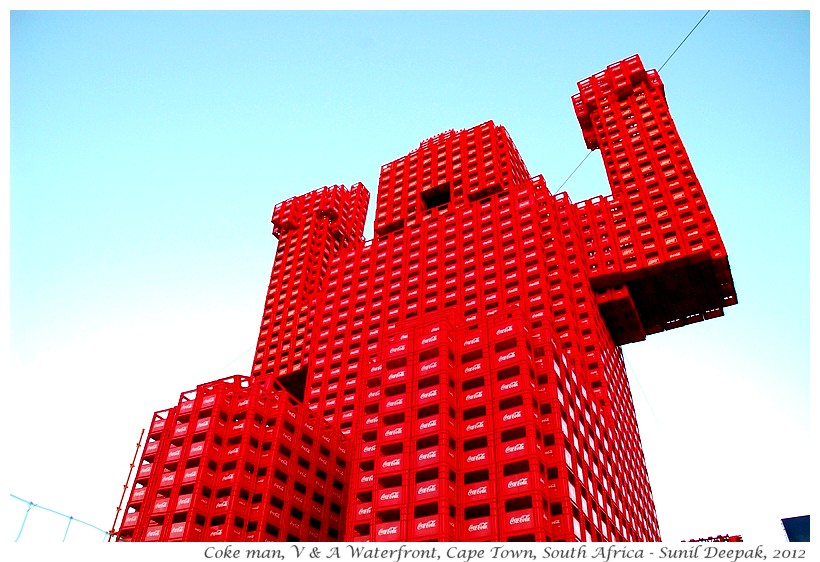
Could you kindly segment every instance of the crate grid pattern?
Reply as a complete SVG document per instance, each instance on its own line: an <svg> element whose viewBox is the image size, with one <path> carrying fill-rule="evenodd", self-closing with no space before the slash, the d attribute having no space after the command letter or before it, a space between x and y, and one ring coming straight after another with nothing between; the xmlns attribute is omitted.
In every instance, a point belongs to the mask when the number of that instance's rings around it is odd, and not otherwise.
<svg viewBox="0 0 820 562"><path fill-rule="evenodd" d="M490 121L466 130L447 131L423 141L417 149L381 168L376 200L375 239L362 239L369 194L363 184L326 186L276 205L272 220L278 243L251 376L219 380L182 395L176 407L156 413L119 537L126 540L565 541L652 541L660 535L621 346L650 334L718 316L737 300L723 242L668 111L659 75L644 69L636 54L581 82L573 103L587 147L601 150L612 194L574 203L566 193L551 194L542 176L531 176L505 128Z"/></svg>

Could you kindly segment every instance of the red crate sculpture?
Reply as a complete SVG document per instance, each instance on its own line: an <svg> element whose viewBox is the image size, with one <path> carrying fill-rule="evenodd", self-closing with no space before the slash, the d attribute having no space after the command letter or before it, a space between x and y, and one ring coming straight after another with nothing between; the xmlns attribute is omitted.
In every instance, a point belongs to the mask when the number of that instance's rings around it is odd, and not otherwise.
<svg viewBox="0 0 820 562"><path fill-rule="evenodd" d="M505 128L490 123L437 135L381 169L373 241L362 237L369 195L363 185L325 187L278 204L271 219L278 244L251 374L209 383L181 396L178 406L155 414L119 535L120 540L571 541L654 541L660 535L620 344L643 340L648 334L719 316L736 298L725 248L668 111L660 78L633 56L580 83L573 103L587 147L601 149L612 194L573 204L566 193L551 194L542 176L531 177Z"/></svg>

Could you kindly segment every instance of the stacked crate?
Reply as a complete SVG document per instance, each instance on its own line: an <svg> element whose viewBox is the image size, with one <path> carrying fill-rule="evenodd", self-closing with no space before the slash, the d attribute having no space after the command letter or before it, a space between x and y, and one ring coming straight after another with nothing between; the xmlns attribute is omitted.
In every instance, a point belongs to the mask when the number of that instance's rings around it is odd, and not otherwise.
<svg viewBox="0 0 820 562"><path fill-rule="evenodd" d="M415 225L428 218L443 206L452 207L481 199L506 190L512 185L528 181L530 176L524 163L506 131L491 121L463 131L449 131L423 141L418 148L406 156L382 166L379 182L374 231L378 237Z"/></svg>
<svg viewBox="0 0 820 562"><path fill-rule="evenodd" d="M303 368L309 355L307 334L312 331L312 321L315 315L315 295L327 280L327 261L351 247L360 248L369 199L369 193L362 183L357 183L348 188L339 185L327 186L287 200L275 206L272 216L273 234L280 240L268 288L251 375L272 377ZM304 379L294 382L297 387L304 385Z"/></svg>
<svg viewBox="0 0 820 562"><path fill-rule="evenodd" d="M121 540L150 541L187 541L338 540L344 529L343 499L347 477L347 450L341 434L312 415L283 391L267 391L247 377L232 377L199 386L194 390L182 394L177 406L154 415L119 535Z"/></svg>
<svg viewBox="0 0 820 562"><path fill-rule="evenodd" d="M383 347L383 353L371 363L368 375L363 381L357 410L364 414L357 420L353 447L354 463L359 475L350 485L350 507L347 526L349 540L455 540L456 527L455 518L456 491L455 482L455 398L454 385L453 324L449 315L441 315L438 320L410 326L389 338Z"/></svg>
<svg viewBox="0 0 820 562"><path fill-rule="evenodd" d="M183 394L177 407L156 413L120 536L129 540L327 540L371 541L659 540L659 532L620 344L642 340L647 334L719 315L735 299L726 257L715 225L667 112L660 79L633 56L584 81L573 101L588 146L601 148L613 194L574 204L566 193L551 194L542 176L531 177L505 129L490 122L428 138L413 152L381 167L373 241L361 240L368 193L363 186L327 186L276 205L272 220L278 244L250 379L224 379Z"/></svg>
<svg viewBox="0 0 820 562"><path fill-rule="evenodd" d="M722 315L724 307L737 303L725 248L715 225L715 221L673 122L666 102L663 85L657 72L645 70L638 55L634 55L579 83L579 93L573 97L574 108L589 148L600 148L612 191L612 196L594 198L579 204L577 210L584 228L589 277L594 287L605 294L611 287L627 284L629 290L606 294L600 301L612 310L636 308L642 325L636 328L633 316L613 313L606 318L619 344L638 341L649 334Z"/></svg>

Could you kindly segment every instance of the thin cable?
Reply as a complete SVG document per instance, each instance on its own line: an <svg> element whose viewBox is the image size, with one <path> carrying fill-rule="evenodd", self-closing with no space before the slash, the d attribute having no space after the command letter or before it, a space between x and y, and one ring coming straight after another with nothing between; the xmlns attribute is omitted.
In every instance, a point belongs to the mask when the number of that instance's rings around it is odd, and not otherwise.
<svg viewBox="0 0 820 562"><path fill-rule="evenodd" d="M660 67L658 71L662 70L663 68L669 61L688 38L695 30L710 12L708 9L705 13L697 23L681 42L678 46Z"/></svg>
<svg viewBox="0 0 820 562"><path fill-rule="evenodd" d="M215 372L213 376L217 376L223 371L229 367L244 356L250 351L256 348L257 344L253 344L228 363Z"/></svg>
<svg viewBox="0 0 820 562"><path fill-rule="evenodd" d="M662 70L680 48L705 18L709 14L710 10L707 10L700 19L684 38L660 67L658 71ZM583 159L568 177L564 181L558 189L559 193L563 187L586 160L592 152L592 150L590 150Z"/></svg>
<svg viewBox="0 0 820 562"><path fill-rule="evenodd" d="M66 527L62 542L65 542L71 523L73 520L73 516L69 516L68 521L68 523Z"/></svg>
<svg viewBox="0 0 820 562"><path fill-rule="evenodd" d="M592 153L594 151L590 150L586 155L567 178L564 181L558 189L559 193L563 187L580 167L585 161Z"/></svg>
<svg viewBox="0 0 820 562"><path fill-rule="evenodd" d="M16 537L14 542L18 542L21 535L25 526L29 513L34 505L32 502L27 502L28 506L25 513L22 524L18 533L17 537Z"/></svg>
<svg viewBox="0 0 820 562"><path fill-rule="evenodd" d="M625 360L633 379L634 379L652 415L656 422L660 422L659 421L645 392L644 391L636 372L634 368L631 364L626 354L622 350L621 354Z"/></svg>
<svg viewBox="0 0 820 562"><path fill-rule="evenodd" d="M28 508L24 517L23 525L24 527L29 512L33 506L35 507L62 517L70 519L66 530L66 534L67 536L68 528L72 521L85 525L103 533L109 536L109 531L106 531L92 524L43 506L34 503L19 497L13 494L8 494L13 498L25 503L28 504ZM16 543L23 531L23 527L22 526L15 541ZM62 541L65 541L65 534Z"/></svg>

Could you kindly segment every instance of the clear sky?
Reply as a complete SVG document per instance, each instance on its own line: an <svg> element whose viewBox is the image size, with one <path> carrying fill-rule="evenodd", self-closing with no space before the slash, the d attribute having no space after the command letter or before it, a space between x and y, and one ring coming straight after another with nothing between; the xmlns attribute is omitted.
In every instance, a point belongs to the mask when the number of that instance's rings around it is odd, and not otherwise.
<svg viewBox="0 0 820 562"><path fill-rule="evenodd" d="M566 190L574 202L609 191L597 152L559 189L587 152L570 102L578 81L636 52L648 68L659 68L705 12L11 12L10 63L10 352L4 395L3 541L16 538L26 507L8 492L107 529L111 525L138 438L153 412L176 404L179 393L216 378L249 371L276 241L271 235L270 212L277 202L323 185L361 181L375 194L380 166L413 150L421 140L445 130L466 128L490 119L506 126L532 174L543 173L552 192ZM784 542L780 518L808 514L813 472L809 465L809 12L712 12L661 71L669 106L725 241L740 302L721 318L660 334L625 349L662 536L670 542L719 534L741 534L751 542ZM66 522L43 511L31 514L20 541L61 541ZM77 529L66 540L99 540Z"/></svg>

